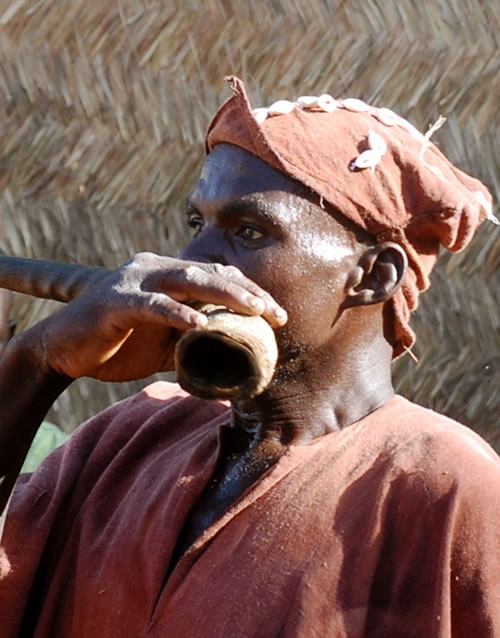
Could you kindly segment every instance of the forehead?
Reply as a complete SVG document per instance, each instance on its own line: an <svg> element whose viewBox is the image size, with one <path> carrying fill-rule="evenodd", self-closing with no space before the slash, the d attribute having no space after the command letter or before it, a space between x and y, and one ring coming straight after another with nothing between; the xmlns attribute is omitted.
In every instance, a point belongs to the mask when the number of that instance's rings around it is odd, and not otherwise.
<svg viewBox="0 0 500 638"><path fill-rule="evenodd" d="M199 179L189 199L188 209L193 206L205 215L217 215L222 212L243 212L251 210L262 215L280 225L289 227L297 237L302 234L336 237L351 244L356 241L358 230L337 211L330 206L320 205L318 197L303 185L268 165L263 160L240 148L229 144L220 144L207 156Z"/></svg>
<svg viewBox="0 0 500 638"><path fill-rule="evenodd" d="M302 185L271 167L255 156L237 147L227 144L220 144L207 156L198 182L190 198L196 203L201 200L206 201L245 199L263 197L267 194L273 194L273 200L280 193L296 194L306 198L306 190Z"/></svg>

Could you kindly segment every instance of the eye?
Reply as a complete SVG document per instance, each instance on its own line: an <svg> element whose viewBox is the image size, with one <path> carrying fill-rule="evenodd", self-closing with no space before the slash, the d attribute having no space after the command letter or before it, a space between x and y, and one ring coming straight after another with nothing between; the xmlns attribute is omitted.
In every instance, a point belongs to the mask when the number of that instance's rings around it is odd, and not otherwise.
<svg viewBox="0 0 500 638"><path fill-rule="evenodd" d="M187 220L188 225L193 231L192 235L195 237L199 235L203 229L204 224L203 220L200 216L196 215L190 215Z"/></svg>
<svg viewBox="0 0 500 638"><path fill-rule="evenodd" d="M264 237L264 233L259 229L254 226L249 225L245 225L240 227L236 233L236 235L246 241L258 241Z"/></svg>

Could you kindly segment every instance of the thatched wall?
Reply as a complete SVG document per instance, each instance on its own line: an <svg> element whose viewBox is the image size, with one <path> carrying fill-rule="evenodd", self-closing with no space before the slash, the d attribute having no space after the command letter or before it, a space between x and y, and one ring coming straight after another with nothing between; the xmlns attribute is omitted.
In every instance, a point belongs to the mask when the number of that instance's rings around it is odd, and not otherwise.
<svg viewBox="0 0 500 638"><path fill-rule="evenodd" d="M221 78L231 72L245 77L257 105L306 93L328 92L336 96L355 96L402 113L423 130L442 113L449 121L434 139L456 164L485 180L498 200L498 115L500 64L497 52L500 21L498 3L469 0L419 3L382 0L363 3L312 1L246 3L227 0L172 4L149 1L69 0L65 1L3 0L0 4L0 104L3 112L0 154L0 211L7 233L2 248L19 255L115 266L135 251L149 249L174 255L187 238L180 211L202 162L204 129L218 104L228 95ZM443 260L413 322L420 337L415 351L421 362L401 361L395 368L397 386L406 396L473 425L492 441L500 442L495 416L498 411L498 313L495 307L499 255L497 229L489 225L483 228L467 253ZM80 381L62 397L51 416L67 430L131 388ZM51 304L17 298L14 312L23 327L53 309Z"/></svg>

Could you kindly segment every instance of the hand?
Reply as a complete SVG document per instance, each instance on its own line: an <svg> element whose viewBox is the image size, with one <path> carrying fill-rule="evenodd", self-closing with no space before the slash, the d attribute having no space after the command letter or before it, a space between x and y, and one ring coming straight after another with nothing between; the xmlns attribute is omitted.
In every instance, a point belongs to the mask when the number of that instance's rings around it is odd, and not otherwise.
<svg viewBox="0 0 500 638"><path fill-rule="evenodd" d="M72 378L88 376L105 381L125 381L143 378L160 371L173 370L175 344L181 332L205 325L207 317L185 303L197 301L223 305L239 313L262 315L274 328L286 323L286 314L268 294L247 278L236 267L185 261L146 253L140 253L123 266L70 303L52 317L41 322L25 333L24 340L28 339L41 364Z"/></svg>

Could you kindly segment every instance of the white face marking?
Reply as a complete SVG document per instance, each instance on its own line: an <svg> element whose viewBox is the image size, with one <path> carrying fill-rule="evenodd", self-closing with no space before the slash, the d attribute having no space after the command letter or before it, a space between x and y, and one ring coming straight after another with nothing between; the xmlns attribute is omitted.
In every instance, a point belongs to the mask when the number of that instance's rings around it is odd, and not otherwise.
<svg viewBox="0 0 500 638"><path fill-rule="evenodd" d="M321 234L311 229L304 229L301 218L304 213L301 211L298 212L291 207L288 201L284 201L276 206L276 210L284 217L288 218L291 226L294 224L302 226L302 232L296 236L296 240L301 249L313 258L318 261L328 264L340 263L343 259L354 254L354 248L346 244L344 239L333 234L325 233L324 230Z"/></svg>
<svg viewBox="0 0 500 638"><path fill-rule="evenodd" d="M318 239L311 243L310 248L311 255L320 260L327 262L338 262L352 254L352 249L347 246L336 243L334 239L330 237Z"/></svg>

